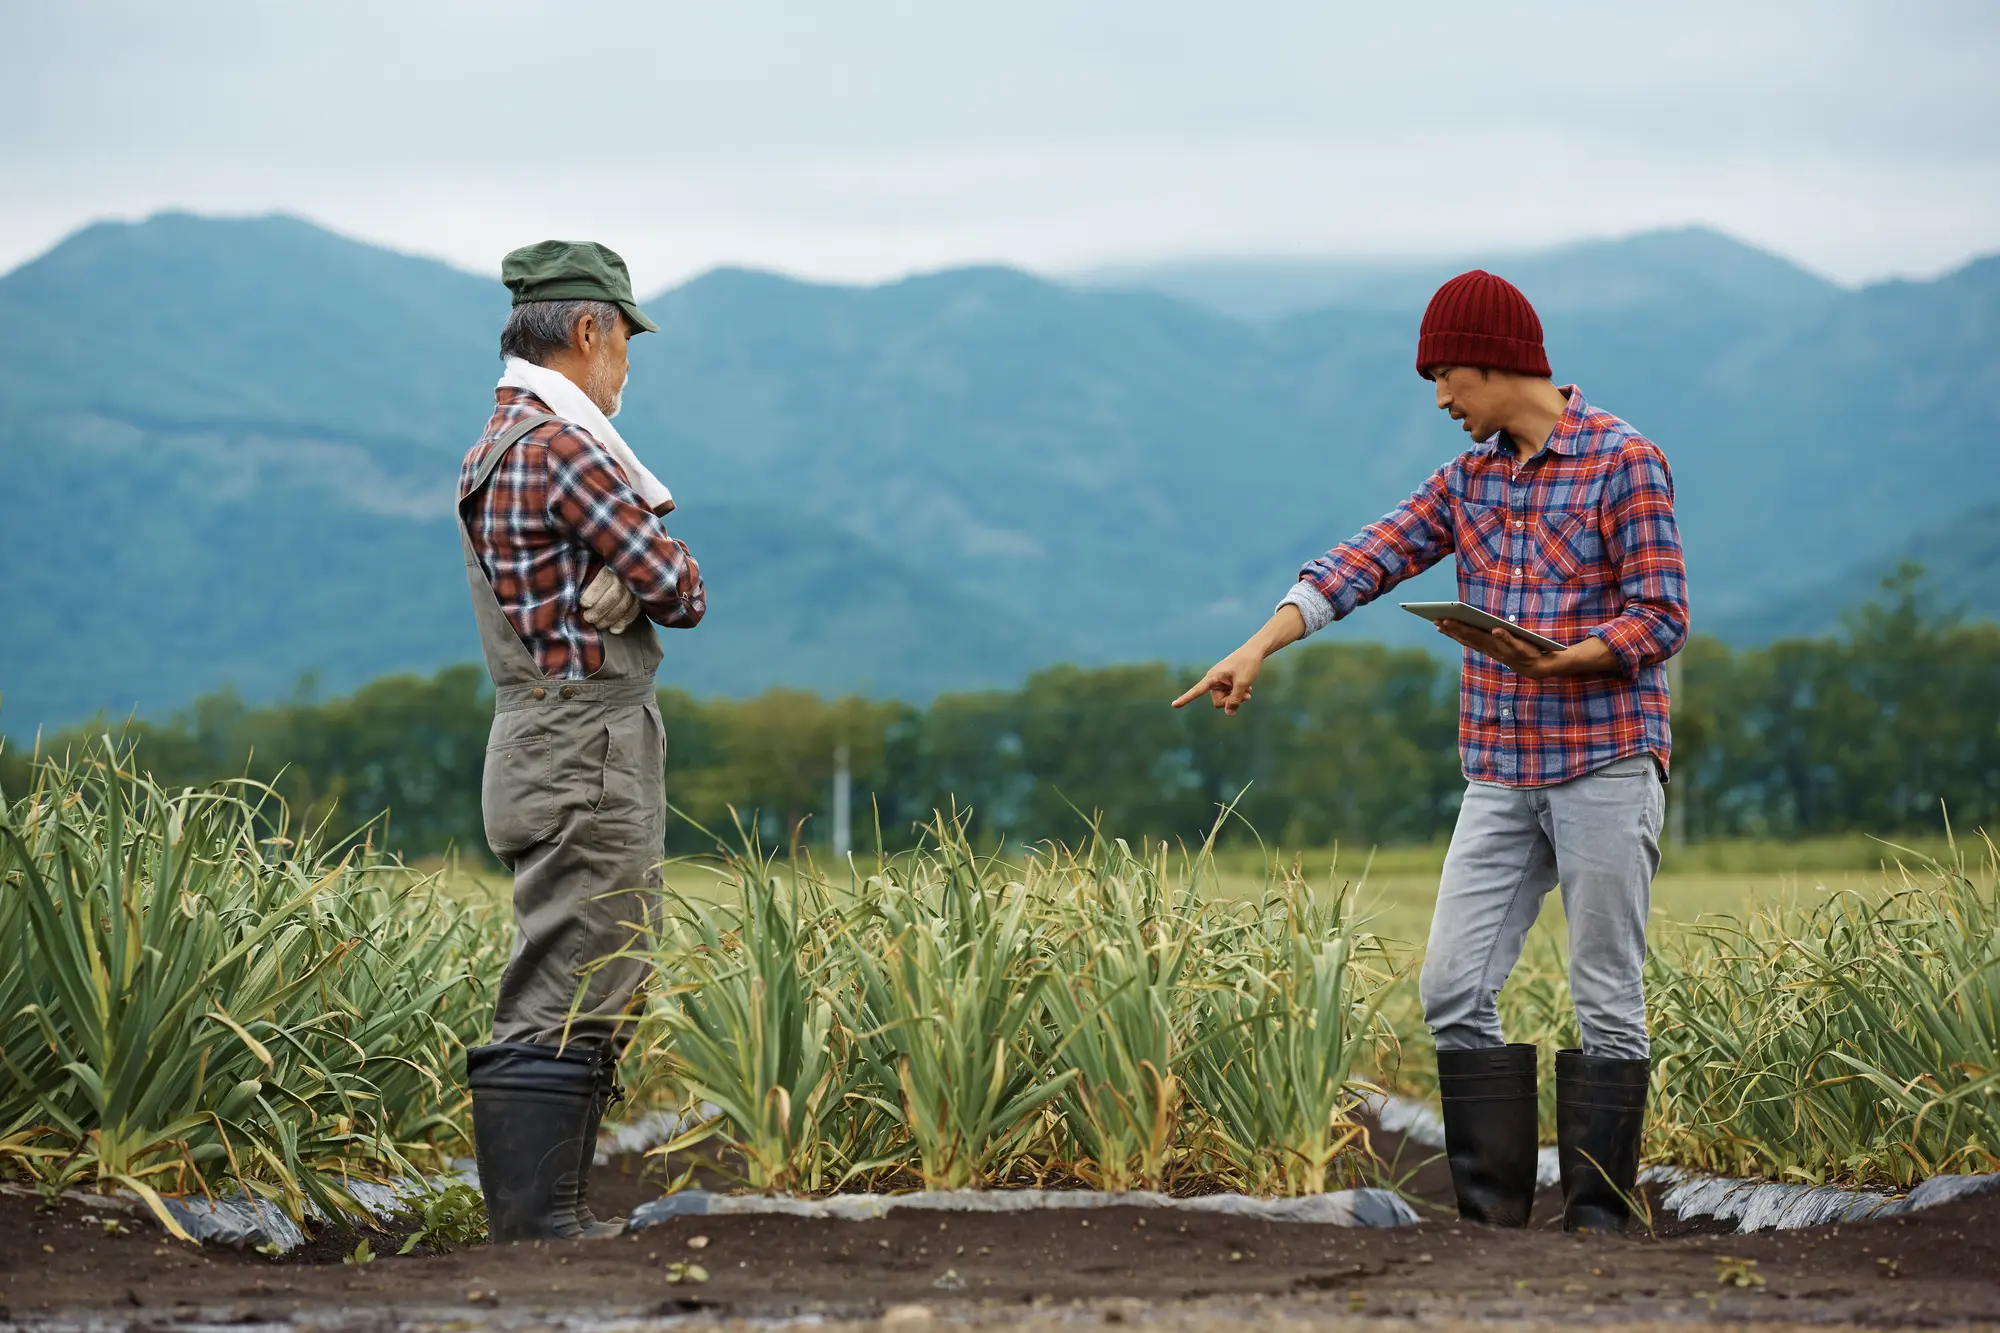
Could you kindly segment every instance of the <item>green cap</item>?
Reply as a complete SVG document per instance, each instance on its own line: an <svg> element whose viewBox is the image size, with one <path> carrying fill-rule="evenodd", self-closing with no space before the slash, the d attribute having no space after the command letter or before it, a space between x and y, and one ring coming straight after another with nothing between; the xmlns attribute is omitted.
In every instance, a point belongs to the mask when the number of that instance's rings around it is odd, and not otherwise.
<svg viewBox="0 0 2000 1333"><path fill-rule="evenodd" d="M626 264L617 253L599 243L547 240L509 252L502 261L502 281L513 294L513 304L561 300L595 300L611 302L620 307L636 331L657 332L658 328L637 306Z"/></svg>

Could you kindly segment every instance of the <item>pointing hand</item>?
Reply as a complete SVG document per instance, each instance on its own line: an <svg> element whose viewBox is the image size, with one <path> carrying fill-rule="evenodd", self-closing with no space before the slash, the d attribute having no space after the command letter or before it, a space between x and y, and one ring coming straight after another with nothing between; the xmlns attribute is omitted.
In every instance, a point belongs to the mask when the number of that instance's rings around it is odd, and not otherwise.
<svg viewBox="0 0 2000 1333"><path fill-rule="evenodd" d="M1204 694L1210 695L1214 706L1232 715L1251 697L1253 683L1261 668L1264 655L1247 646L1218 663L1207 672L1203 679L1173 702L1173 707L1180 708Z"/></svg>

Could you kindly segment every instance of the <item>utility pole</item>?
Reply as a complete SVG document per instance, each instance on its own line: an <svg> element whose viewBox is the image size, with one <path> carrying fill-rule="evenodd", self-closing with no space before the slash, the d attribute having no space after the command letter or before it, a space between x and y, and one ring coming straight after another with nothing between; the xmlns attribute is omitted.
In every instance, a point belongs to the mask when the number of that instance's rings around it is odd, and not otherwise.
<svg viewBox="0 0 2000 1333"><path fill-rule="evenodd" d="M1684 771L1680 791L1669 788L1667 799L1667 838L1669 846L1676 848L1684 847L1686 843L1686 807L1684 797L1691 779ZM1677 653L1666 661L1666 671L1670 700L1670 724L1681 711L1681 701L1684 677L1681 654Z"/></svg>
<svg viewBox="0 0 2000 1333"><path fill-rule="evenodd" d="M850 747L843 743L835 749L832 800L832 850L835 860L845 861L851 852L852 788Z"/></svg>

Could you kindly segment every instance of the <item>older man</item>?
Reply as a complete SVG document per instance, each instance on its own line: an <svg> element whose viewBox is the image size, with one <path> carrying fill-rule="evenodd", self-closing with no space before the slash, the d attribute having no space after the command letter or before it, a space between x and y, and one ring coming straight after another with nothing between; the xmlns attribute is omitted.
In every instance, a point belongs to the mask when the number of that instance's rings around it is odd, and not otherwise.
<svg viewBox="0 0 2000 1333"><path fill-rule="evenodd" d="M1306 566L1267 624L1175 703L1180 707L1205 693L1230 714L1247 701L1264 659L1455 553L1462 601L1569 647L1552 652L1502 631L1443 620L1438 628L1465 648L1458 730L1467 787L1444 868L1420 987L1426 1020L1434 1035L1450 1167L1463 1217L1508 1226L1528 1223L1536 1184L1537 1058L1533 1045L1504 1045L1496 1000L1548 892L1560 882L1570 931L1570 984L1584 1045L1557 1054L1558 1142L1567 1230L1620 1230L1629 1219L1650 1067L1642 977L1650 884L1657 865L1670 739L1665 662L1687 638L1688 606L1671 477L1663 451L1631 426L1551 380L1540 321L1524 295L1500 277L1474 269L1437 291L1421 322L1415 368L1474 442L1392 513Z"/></svg>
<svg viewBox="0 0 2000 1333"><path fill-rule="evenodd" d="M517 936L496 997L492 1044L467 1051L479 1170L494 1240L614 1235L621 1226L591 1216L586 1189L599 1121L614 1092L613 1071L646 967L628 951L653 909L664 837L664 736L652 678L662 653L653 626L692 628L705 612L705 594L697 563L661 522L673 501L612 428L627 374L627 339L655 327L636 305L624 262L601 244L548 241L509 253L501 273L515 300L500 340L505 366L492 416L462 465L458 505L472 603L497 704L483 771L482 806L488 846L512 874Z"/></svg>

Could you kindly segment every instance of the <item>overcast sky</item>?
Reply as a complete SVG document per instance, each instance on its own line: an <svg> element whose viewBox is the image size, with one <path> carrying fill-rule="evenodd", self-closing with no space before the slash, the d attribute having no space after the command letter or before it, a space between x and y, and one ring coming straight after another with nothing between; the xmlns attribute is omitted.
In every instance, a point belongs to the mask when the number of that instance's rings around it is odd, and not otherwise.
<svg viewBox="0 0 2000 1333"><path fill-rule="evenodd" d="M551 235L600 238L627 254L643 293L722 262L832 278L873 278L970 261L1003 260L1049 271L1198 254L1410 255L1541 244L1693 222L1713 224L1845 281L1938 273L2000 243L2000 4L1817 0L1715 3L1342 3L794 0L790 3L384 3L0 0L0 271L92 220L177 208L230 213L293 211L354 235L490 272L510 246Z"/></svg>

